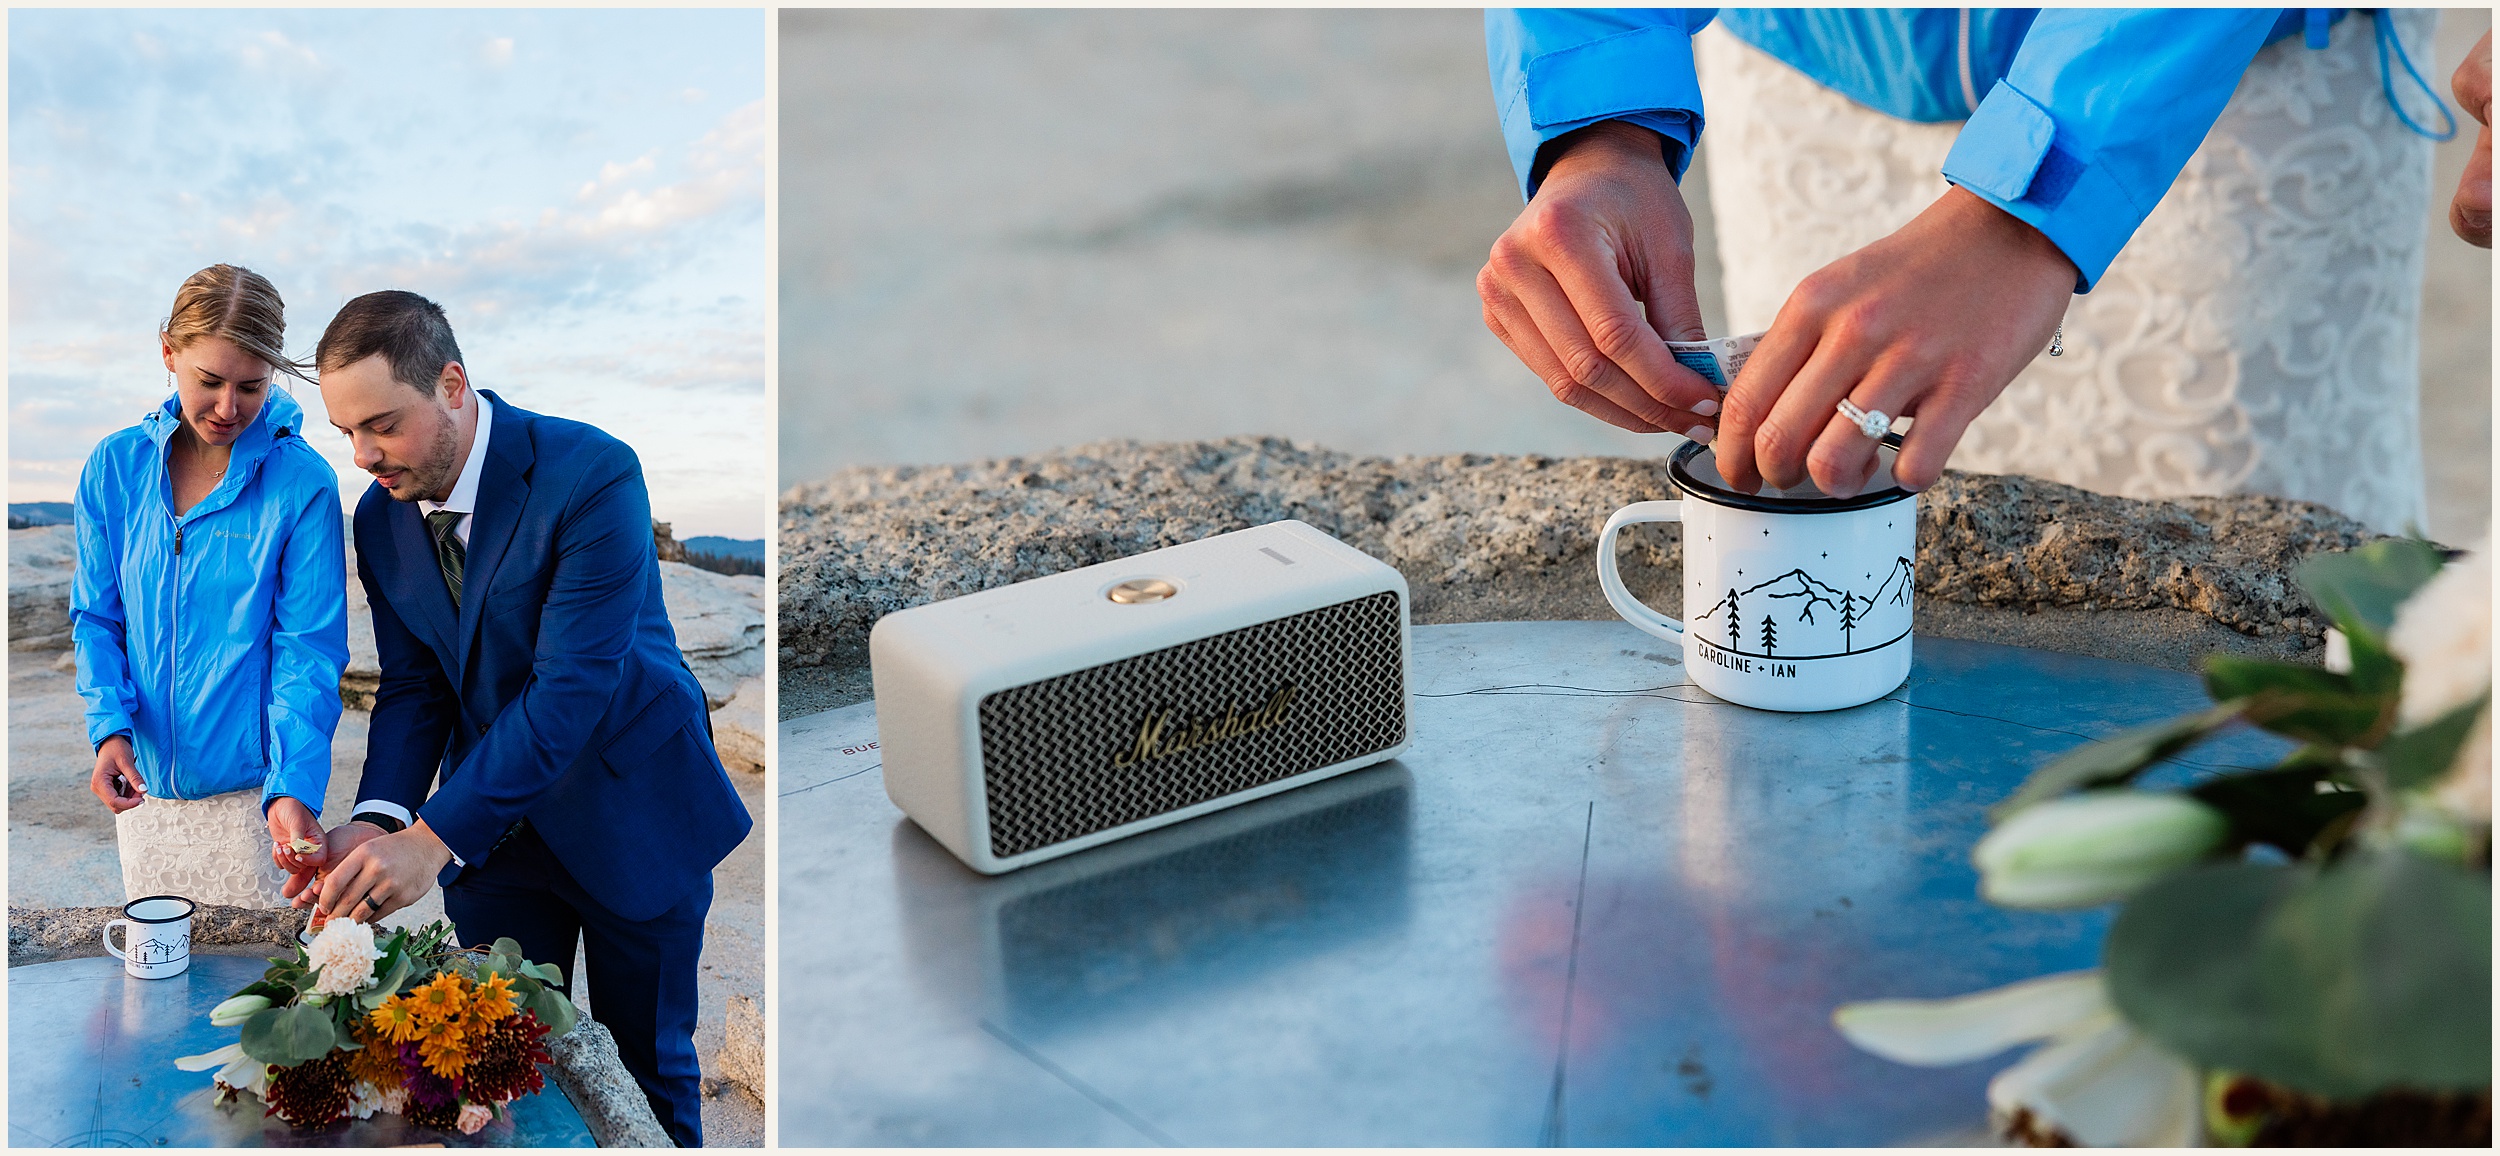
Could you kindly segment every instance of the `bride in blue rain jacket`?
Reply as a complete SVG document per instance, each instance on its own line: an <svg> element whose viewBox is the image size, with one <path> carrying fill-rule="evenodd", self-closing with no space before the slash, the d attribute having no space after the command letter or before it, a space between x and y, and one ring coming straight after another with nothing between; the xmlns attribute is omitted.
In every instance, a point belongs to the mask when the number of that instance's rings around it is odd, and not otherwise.
<svg viewBox="0 0 2500 1156"><path fill-rule="evenodd" d="M275 379L302 368L283 354L283 303L266 278L222 263L186 280L159 338L174 394L138 422L103 439L83 467L75 502L78 562L70 612L89 740L97 752L90 788L114 812L124 887L129 898L172 893L202 903L281 908L295 840L320 841L319 815L329 778L331 741L342 707L338 682L347 658L343 518L334 469L304 440L304 411Z"/></svg>

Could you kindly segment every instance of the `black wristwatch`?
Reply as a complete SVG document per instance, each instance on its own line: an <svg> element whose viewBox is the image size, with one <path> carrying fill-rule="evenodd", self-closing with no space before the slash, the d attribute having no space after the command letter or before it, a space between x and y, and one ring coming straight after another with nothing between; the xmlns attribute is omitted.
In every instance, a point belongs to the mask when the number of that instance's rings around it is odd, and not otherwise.
<svg viewBox="0 0 2500 1156"><path fill-rule="evenodd" d="M350 822L364 822L381 830L386 834L395 834L405 829L407 825L394 817L376 812L359 812L351 816Z"/></svg>

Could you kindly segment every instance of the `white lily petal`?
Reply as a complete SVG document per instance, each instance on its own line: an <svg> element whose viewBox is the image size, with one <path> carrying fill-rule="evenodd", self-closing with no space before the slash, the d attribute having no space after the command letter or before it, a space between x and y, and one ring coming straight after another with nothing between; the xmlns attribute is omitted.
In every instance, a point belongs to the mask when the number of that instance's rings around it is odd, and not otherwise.
<svg viewBox="0 0 2500 1156"><path fill-rule="evenodd" d="M203 1071L227 1065L243 1055L240 1042L230 1044L205 1054L177 1058L174 1063L179 1070L192 1072Z"/></svg>
<svg viewBox="0 0 2500 1156"><path fill-rule="evenodd" d="M270 1066L245 1054L219 1070L214 1079L214 1083L265 1098L268 1086Z"/></svg>
<svg viewBox="0 0 2500 1156"><path fill-rule="evenodd" d="M2065 1036L2110 1013L2098 970L2036 978L1969 995L1941 1000L1874 1000L1844 1005L1834 1013L1834 1025L1853 1045L1896 1062L1924 1066L1942 1066L1969 1062L2029 1041Z"/></svg>
<svg viewBox="0 0 2500 1156"><path fill-rule="evenodd" d="M2165 866L2147 867L2099 867L2070 871L2039 870L2023 873L2002 872L1982 875L1981 897L1999 905L2019 908L2057 910L2099 906L2125 899L2170 870Z"/></svg>
<svg viewBox="0 0 2500 1156"><path fill-rule="evenodd" d="M1998 1075L1987 1089L1991 1108L2001 1119L2026 1109L2040 1122L2087 1146L2190 1146L2197 1140L2200 1103L2197 1075L2183 1060L2113 1015L2103 1029L2051 1044Z"/></svg>

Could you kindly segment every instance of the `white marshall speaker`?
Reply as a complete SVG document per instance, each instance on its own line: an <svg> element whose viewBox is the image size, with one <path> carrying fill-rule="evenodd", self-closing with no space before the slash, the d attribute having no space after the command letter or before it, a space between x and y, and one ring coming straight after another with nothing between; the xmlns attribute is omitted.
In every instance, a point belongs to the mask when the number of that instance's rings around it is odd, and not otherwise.
<svg viewBox="0 0 2500 1156"><path fill-rule="evenodd" d="M1286 520L897 612L874 625L870 650L884 783L890 800L975 871L1001 873L1393 758L1410 745L1408 589L1397 570L1300 521Z"/></svg>

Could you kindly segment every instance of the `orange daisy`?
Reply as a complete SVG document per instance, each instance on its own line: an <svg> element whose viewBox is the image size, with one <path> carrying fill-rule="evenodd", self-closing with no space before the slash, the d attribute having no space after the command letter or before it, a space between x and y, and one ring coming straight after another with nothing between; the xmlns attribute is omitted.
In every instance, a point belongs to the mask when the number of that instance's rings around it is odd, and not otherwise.
<svg viewBox="0 0 2500 1156"><path fill-rule="evenodd" d="M405 1043L416 1037L420 1021L413 1005L404 996L393 996L371 1011L365 1022L380 1036L393 1044Z"/></svg>
<svg viewBox="0 0 2500 1156"><path fill-rule="evenodd" d="M471 998L469 1009L471 1015L479 1024L491 1024L512 1013L515 1003L511 982L501 974L493 974L478 985Z"/></svg>
<svg viewBox="0 0 2500 1156"><path fill-rule="evenodd" d="M413 1005L417 1019L422 1022L439 1022L457 1018L466 1010L468 999L462 979L451 972L444 972L428 983L419 986L406 993Z"/></svg>

